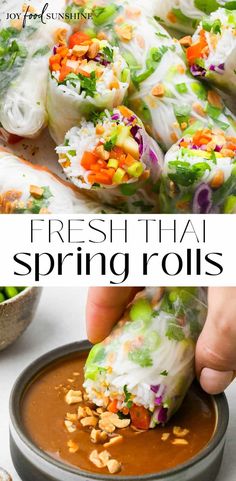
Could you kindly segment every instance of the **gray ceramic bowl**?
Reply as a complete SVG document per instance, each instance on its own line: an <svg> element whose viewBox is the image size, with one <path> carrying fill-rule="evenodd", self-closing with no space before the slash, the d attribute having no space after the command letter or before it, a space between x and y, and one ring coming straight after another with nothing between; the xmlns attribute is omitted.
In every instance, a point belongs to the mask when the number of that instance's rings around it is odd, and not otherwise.
<svg viewBox="0 0 236 481"><path fill-rule="evenodd" d="M217 417L216 429L213 437L206 448L188 462L178 466L178 467L161 473L136 477L130 476L124 477L117 475L102 475L82 471L72 466L69 466L51 457L34 445L25 433L21 415L21 404L24 393L27 388L39 373L55 361L85 350L90 349L90 344L86 341L75 343L56 349L41 357L33 363L20 375L13 388L10 401L10 417L11 421L10 432L11 453L14 465L18 473L23 481L101 481L105 480L128 481L214 481L219 471L222 459L224 448L229 415L228 406L226 398L223 394L214 397L214 401Z"/></svg>
<svg viewBox="0 0 236 481"><path fill-rule="evenodd" d="M39 302L42 289L37 287L28 287L16 296L1 303L0 306L0 351L6 348L18 339L18 338L25 330L28 327L32 320Z"/></svg>

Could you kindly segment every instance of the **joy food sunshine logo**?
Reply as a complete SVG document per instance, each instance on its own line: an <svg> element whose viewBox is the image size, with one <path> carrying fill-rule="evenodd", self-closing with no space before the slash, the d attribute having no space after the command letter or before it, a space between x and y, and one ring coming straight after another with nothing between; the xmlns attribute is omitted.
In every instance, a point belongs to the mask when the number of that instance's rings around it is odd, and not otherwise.
<svg viewBox="0 0 236 481"><path fill-rule="evenodd" d="M77 9L73 9L73 11L68 7L65 12L50 12L48 3L45 3L40 12L35 9L32 5L24 4L21 12L7 12L5 15L5 19L8 21L21 21L23 28L27 25L27 20L40 20L44 24L50 20L74 21L79 20L87 20L91 19L94 15L92 11L86 10L85 8L79 7Z"/></svg>

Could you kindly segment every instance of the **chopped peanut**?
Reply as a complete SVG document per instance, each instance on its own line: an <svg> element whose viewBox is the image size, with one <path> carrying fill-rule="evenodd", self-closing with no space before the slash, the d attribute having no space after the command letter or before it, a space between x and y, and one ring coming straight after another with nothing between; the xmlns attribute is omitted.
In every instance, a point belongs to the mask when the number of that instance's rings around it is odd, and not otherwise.
<svg viewBox="0 0 236 481"><path fill-rule="evenodd" d="M67 413L66 415L66 419L72 422L77 422L78 420L78 415L76 414L71 413Z"/></svg>
<svg viewBox="0 0 236 481"><path fill-rule="evenodd" d="M99 455L100 460L101 460L105 467L106 465L107 467L108 462L111 457L110 453L107 451L106 450L102 451Z"/></svg>
<svg viewBox="0 0 236 481"><path fill-rule="evenodd" d="M209 90L208 93L208 100L211 105L218 108L222 108L222 102L219 94L213 90Z"/></svg>
<svg viewBox="0 0 236 481"><path fill-rule="evenodd" d="M89 48L89 46L83 45L75 45L72 51L74 56L75 55L77 57L82 57L88 52Z"/></svg>
<svg viewBox="0 0 236 481"><path fill-rule="evenodd" d="M123 436L121 435L117 435L117 436L110 438L110 440L104 444L104 446L105 448L115 445L119 443L123 440Z"/></svg>
<svg viewBox="0 0 236 481"><path fill-rule="evenodd" d="M27 5L25 2L22 6L22 12L24 12L35 13L36 11L36 10L33 6Z"/></svg>
<svg viewBox="0 0 236 481"><path fill-rule="evenodd" d="M99 457L98 451L97 450L93 450L90 455L89 458L89 459L96 467L101 468L105 467L102 462L100 458Z"/></svg>
<svg viewBox="0 0 236 481"><path fill-rule="evenodd" d="M153 88L151 92L153 96L158 97L163 97L165 93L165 88L162 84L158 84L154 87Z"/></svg>
<svg viewBox="0 0 236 481"><path fill-rule="evenodd" d="M115 430L116 429L113 423L109 422L109 420L103 419L102 418L99 422L99 428L104 431L108 433L112 434Z"/></svg>
<svg viewBox="0 0 236 481"><path fill-rule="evenodd" d="M42 207L39 212L39 214L43 215L46 214L50 214L50 212L46 207Z"/></svg>
<svg viewBox="0 0 236 481"><path fill-rule="evenodd" d="M121 467L121 462L120 464L117 460L113 459L110 459L107 464L107 467L110 473L113 474L118 473L120 471Z"/></svg>
<svg viewBox="0 0 236 481"><path fill-rule="evenodd" d="M78 417L79 421L80 419L86 417L87 413L86 412L86 408L84 407L79 406L78 409L78 413L77 411Z"/></svg>
<svg viewBox="0 0 236 481"><path fill-rule="evenodd" d="M57 45L57 43L62 44L66 44L67 31L68 30L64 28L60 28L58 29L57 29L54 35L54 40Z"/></svg>
<svg viewBox="0 0 236 481"><path fill-rule="evenodd" d="M120 38L120 39L125 41L129 41L132 39L133 33L133 29L132 25L125 24L124 26L120 26L116 25L115 30L117 34Z"/></svg>
<svg viewBox="0 0 236 481"><path fill-rule="evenodd" d="M89 417L82 418L80 421L83 427L90 426L96 427L97 423L98 423L98 419L94 416L87 416Z"/></svg>
<svg viewBox="0 0 236 481"><path fill-rule="evenodd" d="M195 112L197 113L201 116L206 116L206 114L201 104L197 102L195 102L192 107Z"/></svg>
<svg viewBox="0 0 236 481"><path fill-rule="evenodd" d="M92 463L97 467L100 468L105 468L111 456L110 455L107 451L103 451L99 454L97 450L93 450L90 455L89 458Z"/></svg>
<svg viewBox="0 0 236 481"><path fill-rule="evenodd" d="M219 169L214 176L210 184L213 189L217 189L223 185L224 181L224 174L223 170Z"/></svg>
<svg viewBox="0 0 236 481"><path fill-rule="evenodd" d="M72 433L76 431L76 427L71 421L67 420L65 420L64 423L66 428L69 433Z"/></svg>
<svg viewBox="0 0 236 481"><path fill-rule="evenodd" d="M107 40L107 36L105 32L100 31L97 36L98 39L101 40Z"/></svg>
<svg viewBox="0 0 236 481"><path fill-rule="evenodd" d="M69 390L67 394L66 395L65 400L68 405L69 403L69 405L78 403L82 401L82 394L80 390L79 391Z"/></svg>
<svg viewBox="0 0 236 481"><path fill-rule="evenodd" d="M93 41L89 47L88 52L88 56L90 59L94 59L97 55L100 49L100 45L98 41Z"/></svg>
<svg viewBox="0 0 236 481"><path fill-rule="evenodd" d="M171 11L169 11L167 15L167 19L170 21L168 22L175 23L177 22L177 18L173 12Z"/></svg>
<svg viewBox="0 0 236 481"><path fill-rule="evenodd" d="M42 197L44 192L44 189L40 187L34 185L30 185L30 186L29 190L31 195L35 198L38 199Z"/></svg>
<svg viewBox="0 0 236 481"><path fill-rule="evenodd" d="M69 448L69 452L73 454L77 452L79 449L79 445L75 442L71 440L69 440L67 444L68 448Z"/></svg>
<svg viewBox="0 0 236 481"><path fill-rule="evenodd" d="M187 47L191 46L192 42L192 37L190 36L186 36L182 38L179 41L182 46Z"/></svg>
<svg viewBox="0 0 236 481"><path fill-rule="evenodd" d="M104 443L106 440L107 442L108 434L104 431L94 429L92 429L90 436L91 441L96 444L99 443Z"/></svg>
<svg viewBox="0 0 236 481"><path fill-rule="evenodd" d="M189 444L187 440L178 438L177 438L173 440L172 443L174 445L187 445Z"/></svg>
<svg viewBox="0 0 236 481"><path fill-rule="evenodd" d="M96 147L95 151L99 156L102 160L108 160L110 155L109 152L105 151L104 146L102 145Z"/></svg>
<svg viewBox="0 0 236 481"><path fill-rule="evenodd" d="M173 430L173 434L177 437L181 438L187 436L189 434L189 430L187 429L180 429L182 428L178 426L174 426Z"/></svg>
<svg viewBox="0 0 236 481"><path fill-rule="evenodd" d="M161 440L165 442L166 441L169 439L170 435L170 433L163 433L161 437Z"/></svg>

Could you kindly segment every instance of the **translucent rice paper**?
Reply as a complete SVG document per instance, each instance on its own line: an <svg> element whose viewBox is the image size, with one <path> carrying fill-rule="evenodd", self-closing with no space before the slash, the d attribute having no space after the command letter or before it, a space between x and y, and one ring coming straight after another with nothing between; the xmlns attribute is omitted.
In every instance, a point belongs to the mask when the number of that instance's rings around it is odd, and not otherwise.
<svg viewBox="0 0 236 481"><path fill-rule="evenodd" d="M47 21L45 25L38 20L27 20L25 28L12 33L11 40L16 42L23 52L22 57L16 59L11 68L1 69L0 82L0 121L5 130L21 137L36 137L47 124L46 102L46 98L48 71L48 59L52 48L56 40L56 32L60 29L70 31L70 27L66 24L57 20ZM8 29L8 24L4 26Z"/></svg>
<svg viewBox="0 0 236 481"><path fill-rule="evenodd" d="M161 211L164 213L192 213L197 214L220 213L234 213L236 209L236 138L228 137L221 133L207 130L198 132L194 134L185 136L169 150L165 157L165 161L162 178L160 199L161 201Z"/></svg>
<svg viewBox="0 0 236 481"><path fill-rule="evenodd" d="M47 107L49 118L49 130L52 137L57 145L63 142L66 133L73 127L79 124L83 117L87 118L93 111L101 111L105 109L111 109L123 103L128 90L130 80L130 76L123 81L121 73L128 69L127 63L120 54L118 47L111 47L107 42L107 48L113 48L114 56L113 62L104 67L104 73L96 82L96 89L94 97L82 90L80 81L75 84L69 80L59 84L56 78L50 75L49 80L47 96ZM119 83L118 88L110 88L110 84L115 73ZM97 61L95 65L100 66Z"/></svg>
<svg viewBox="0 0 236 481"><path fill-rule="evenodd" d="M194 358L196 341L206 318L206 301L204 291L200 288L146 288L142 293L138 295L128 308L122 319L114 328L111 334L101 343L94 346L90 352L85 367L85 381L84 385L90 400L99 406L106 407L111 400L118 400L117 406L120 411L127 406L132 416L132 405L142 406L150 411L150 427L154 428L158 424L167 422L180 406L187 391L194 378Z"/></svg>
<svg viewBox="0 0 236 481"><path fill-rule="evenodd" d="M210 0L212 1L204 0L153 0L154 14L162 20L165 25L179 30L182 32L190 33L194 31L199 21L205 14L209 14L214 11L219 7L222 6L227 8L227 6L232 9L232 2L228 0Z"/></svg>
<svg viewBox="0 0 236 481"><path fill-rule="evenodd" d="M193 123L198 121L203 125L211 127L216 126L223 129L229 135L234 135L236 130L235 125L235 118L223 103L218 111L211 108L213 105L209 102L207 88L203 85L189 73L184 53L178 41L174 39L153 19L144 15L142 10L123 1L118 7L112 2L103 12L103 16L93 18L93 28L104 31L107 35L111 43L118 43L122 53L128 64L131 71L132 86L129 95L129 105L143 121L148 131L160 144L163 149L167 150L182 136L184 131ZM104 20L104 14L111 10L113 5L113 13Z"/></svg>
<svg viewBox="0 0 236 481"><path fill-rule="evenodd" d="M107 208L90 200L84 196L76 189L71 187L69 183L65 182L51 172L46 168L34 165L19 158L3 149L0 149L0 213L5 214L17 213L28 214L46 213L65 214L98 213L102 212L113 213L112 209ZM42 197L35 197L31 195L31 186L42 188L44 192Z"/></svg>
<svg viewBox="0 0 236 481"><path fill-rule="evenodd" d="M111 112L105 111L102 118L96 123L91 121L87 122L83 120L80 126L72 128L66 135L64 144L60 145L56 150L59 156L59 161L67 177L78 187L95 199L118 208L122 211L132 213L156 212L159 211L159 198L157 193L157 189L163 165L163 155L161 150L157 144L147 133L142 123L134 113L125 107L121 106ZM137 163L142 166L140 174L131 178L125 183L105 185L96 181L92 185L88 177L94 172L86 169L82 164L83 156L85 152L93 152L97 145L103 144L112 139L117 128L126 129L131 129L129 133L131 140L135 145L139 156ZM96 125L102 127L104 134L96 134ZM127 117L122 114L123 110L128 112ZM124 148L119 143L119 149ZM122 130L120 134L122 137Z"/></svg>
<svg viewBox="0 0 236 481"><path fill-rule="evenodd" d="M204 18L200 23L192 38L193 42L193 46L199 43L202 33L204 30L205 49L200 58L189 59L190 69L193 75L203 80L205 79L214 84L218 88L230 93L235 94L236 90L236 11L231 11L220 8L209 16ZM188 51L191 51L192 47L186 51L188 59Z"/></svg>

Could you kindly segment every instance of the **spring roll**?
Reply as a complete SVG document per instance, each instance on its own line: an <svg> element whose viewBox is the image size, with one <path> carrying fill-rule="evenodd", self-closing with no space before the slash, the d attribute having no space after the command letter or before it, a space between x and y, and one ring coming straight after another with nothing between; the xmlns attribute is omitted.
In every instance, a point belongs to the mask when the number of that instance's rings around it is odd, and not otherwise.
<svg viewBox="0 0 236 481"><path fill-rule="evenodd" d="M162 289L154 288L147 288L136 297L110 335L101 343L94 346L90 352L85 367L85 379L84 386L90 400L94 403L115 413L120 412L130 417L133 425L139 429L148 429L167 422L180 406L185 395L194 378L194 364L195 344L204 323L206 314L205 292L200 288L183 288L179 287Z"/></svg>
<svg viewBox="0 0 236 481"><path fill-rule="evenodd" d="M187 59L189 63L191 72L194 76L204 80L206 79L220 89L230 92L234 94L236 91L236 11L231 11L221 8L209 16L204 18L200 23L195 33L192 38L192 42L186 51Z"/></svg>
<svg viewBox="0 0 236 481"><path fill-rule="evenodd" d="M235 200L236 190L236 137L229 137L220 131L205 129L183 136L169 151L165 157L165 162L162 179L161 192L161 211L165 213L192 213L196 214L219 213L234 213L236 204Z"/></svg>
<svg viewBox="0 0 236 481"><path fill-rule="evenodd" d="M75 185L89 194L94 198L107 204L115 206L126 212L151 212L157 210L158 197L156 193L156 188L161 172L163 160L163 155L157 144L146 132L142 123L134 113L125 106L120 106L111 112L107 111L91 116L91 121L83 120L80 127L74 127L66 134L64 144L56 148L59 157L59 161L66 175Z"/></svg>
<svg viewBox="0 0 236 481"><path fill-rule="evenodd" d="M98 213L102 212L107 213L113 213L116 212L92 201L84 196L74 187L70 184L62 180L45 167L34 165L24 160L17 157L12 153L0 148L0 214L57 214Z"/></svg>
<svg viewBox="0 0 236 481"><path fill-rule="evenodd" d="M19 20L15 27L11 26L7 26L0 30L0 49L1 53L0 62L0 122L5 130L10 133L21 137L36 137L47 124L46 101L46 97L48 70L48 60L51 50L57 38L65 37L70 28L68 25L59 21L48 21L44 24L38 20L28 20L24 29L22 26L22 20Z"/></svg>
<svg viewBox="0 0 236 481"><path fill-rule="evenodd" d="M100 40L97 38L92 38L87 34L79 30L71 36L67 46L63 46L55 47L54 52L50 59L50 67L51 73L49 82L47 106L49 115L49 127L51 135L57 144L63 142L66 132L78 124L83 117L88 117L91 111L98 110L102 111L106 108L111 109L122 103L129 87L130 77L130 73L127 65L120 53L118 47L111 46L107 40Z"/></svg>
<svg viewBox="0 0 236 481"><path fill-rule="evenodd" d="M154 14L167 26L182 31L180 32L192 33L196 28L198 23L204 15L208 15L215 11L221 6L233 10L235 9L235 2L230 0L176 0L153 0L154 8Z"/></svg>

